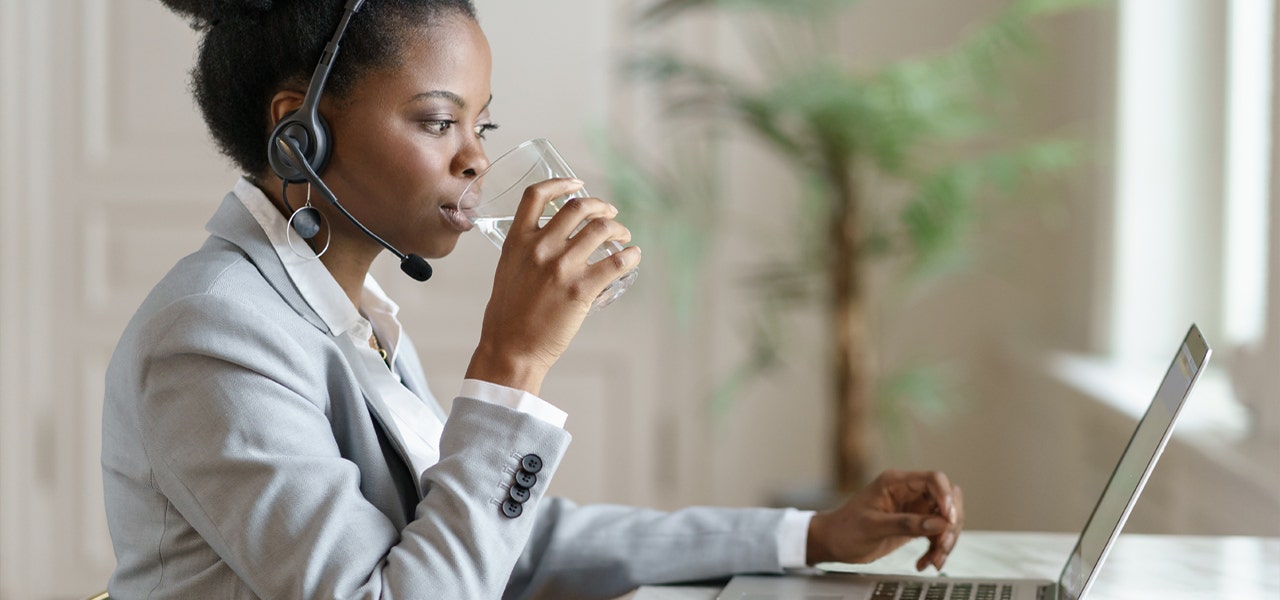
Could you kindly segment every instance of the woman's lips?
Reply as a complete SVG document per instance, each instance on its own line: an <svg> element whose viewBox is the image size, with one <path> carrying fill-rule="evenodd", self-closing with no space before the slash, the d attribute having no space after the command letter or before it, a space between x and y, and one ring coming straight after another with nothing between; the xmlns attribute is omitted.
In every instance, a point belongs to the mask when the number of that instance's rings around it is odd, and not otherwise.
<svg viewBox="0 0 1280 600"><path fill-rule="evenodd" d="M447 225L456 231L460 232L466 232L472 229L473 225L459 209L455 206L441 206L440 211Z"/></svg>
<svg viewBox="0 0 1280 600"><path fill-rule="evenodd" d="M465 211L472 209L479 205L481 200L479 186L468 187L461 196L457 204L458 207Z"/></svg>

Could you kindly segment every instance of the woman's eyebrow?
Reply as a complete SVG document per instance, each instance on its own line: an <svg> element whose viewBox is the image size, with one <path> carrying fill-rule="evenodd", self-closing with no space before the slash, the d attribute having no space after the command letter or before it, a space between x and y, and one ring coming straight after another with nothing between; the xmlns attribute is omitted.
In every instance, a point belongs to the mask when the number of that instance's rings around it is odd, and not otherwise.
<svg viewBox="0 0 1280 600"><path fill-rule="evenodd" d="M437 98L442 98L447 100L459 108L465 108L466 102L462 97L452 92L445 90L435 90L424 92L417 94L411 98L409 102L416 102L422 100Z"/></svg>
<svg viewBox="0 0 1280 600"><path fill-rule="evenodd" d="M442 98L447 100L456 106L460 109L466 109L466 101L459 95L450 91L444 90L434 90L432 91L420 93L411 98L410 102L415 102L421 100L436 98ZM494 98L491 93L484 107L487 108Z"/></svg>

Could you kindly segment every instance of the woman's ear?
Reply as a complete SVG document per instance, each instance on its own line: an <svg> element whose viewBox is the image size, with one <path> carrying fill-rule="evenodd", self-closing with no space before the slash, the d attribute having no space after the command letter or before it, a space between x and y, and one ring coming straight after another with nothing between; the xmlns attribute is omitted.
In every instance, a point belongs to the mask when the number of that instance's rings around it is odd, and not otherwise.
<svg viewBox="0 0 1280 600"><path fill-rule="evenodd" d="M269 106L272 128L288 115L300 108L305 98L305 94L297 91L289 90L280 90L272 98Z"/></svg>

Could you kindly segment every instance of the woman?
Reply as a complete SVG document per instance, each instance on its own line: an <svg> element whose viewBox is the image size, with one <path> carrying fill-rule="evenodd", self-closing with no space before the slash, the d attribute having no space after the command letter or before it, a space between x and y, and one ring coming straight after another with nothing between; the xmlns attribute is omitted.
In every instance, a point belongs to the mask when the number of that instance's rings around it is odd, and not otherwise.
<svg viewBox="0 0 1280 600"><path fill-rule="evenodd" d="M344 13L342 0L162 0L204 32L192 87L217 144L245 173L210 221L205 246L179 262L146 299L121 338L107 372L103 459L107 512L118 563L109 591L120 598L436 598L613 597L641 584L722 577L738 572L765 572L827 560L855 562L876 559L916 536L929 536L930 547L917 566L942 567L964 520L960 490L939 473L886 473L840 508L820 513L764 509L692 509L668 513L613 506L579 506L543 495L569 443L564 413L537 396L543 379L574 336L597 293L641 260L637 247L590 266L585 257L604 240L630 241L611 206L595 198L576 201L539 230L536 217L546 202L581 186L581 181L551 180L528 189L499 261L477 348L447 419L427 388L412 342L402 334L395 307L367 272L382 247L303 182L286 187L268 155L298 159L272 130L305 104L311 72ZM333 150L317 173L353 216L393 247L432 259L447 256L469 226L456 210L459 193L488 165L482 142L490 121L490 52L469 0L370 0L352 17L319 104ZM320 234L304 242L290 227L306 204L320 212Z"/></svg>

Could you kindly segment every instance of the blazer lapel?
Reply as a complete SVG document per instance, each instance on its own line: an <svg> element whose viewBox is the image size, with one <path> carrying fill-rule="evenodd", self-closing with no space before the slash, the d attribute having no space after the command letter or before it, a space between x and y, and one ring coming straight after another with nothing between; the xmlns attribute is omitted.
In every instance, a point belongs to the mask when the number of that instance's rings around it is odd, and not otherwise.
<svg viewBox="0 0 1280 600"><path fill-rule="evenodd" d="M218 210L206 225L206 230L213 235L226 240L241 249L262 274L267 281L298 314L321 330L328 331L328 326L302 296L285 269L261 226L237 196L232 192L227 194Z"/></svg>
<svg viewBox="0 0 1280 600"><path fill-rule="evenodd" d="M206 225L207 232L238 247L256 267L266 280L299 315L322 331L329 332L329 326L306 301L292 280L259 223L232 191L226 195L220 207ZM381 445L396 496L399 497L402 510L392 517L401 528L411 519L420 495L410 460L402 444L390 412L385 405L368 387L366 374L362 373L356 377ZM339 339L338 344L343 350L352 369L362 371L365 367L349 343Z"/></svg>

